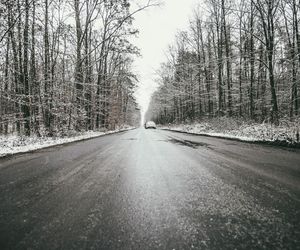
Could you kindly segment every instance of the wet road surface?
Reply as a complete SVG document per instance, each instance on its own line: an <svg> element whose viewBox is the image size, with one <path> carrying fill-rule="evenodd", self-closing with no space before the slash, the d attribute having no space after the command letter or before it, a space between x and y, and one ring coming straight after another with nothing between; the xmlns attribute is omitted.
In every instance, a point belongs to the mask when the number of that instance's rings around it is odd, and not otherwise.
<svg viewBox="0 0 300 250"><path fill-rule="evenodd" d="M9 158L0 159L0 249L300 249L300 151L265 146L159 130L147 130L143 128L42 150Z"/></svg>

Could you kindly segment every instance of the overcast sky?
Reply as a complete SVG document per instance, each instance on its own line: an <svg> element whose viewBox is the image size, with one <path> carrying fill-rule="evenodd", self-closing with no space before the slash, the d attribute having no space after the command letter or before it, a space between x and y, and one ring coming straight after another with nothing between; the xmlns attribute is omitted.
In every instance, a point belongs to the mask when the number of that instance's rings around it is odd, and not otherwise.
<svg viewBox="0 0 300 250"><path fill-rule="evenodd" d="M137 58L134 64L134 72L139 75L140 85L136 94L137 100L141 107L143 113L147 109L151 94L157 86L155 72L166 59L166 53L169 44L174 43L176 32L183 29L187 29L189 20L193 13L193 7L194 9L201 0L160 0L163 2L162 6L152 8L137 14L135 18L134 26L139 29L140 33L137 39L134 39L134 44L138 46L141 50L142 58Z"/></svg>

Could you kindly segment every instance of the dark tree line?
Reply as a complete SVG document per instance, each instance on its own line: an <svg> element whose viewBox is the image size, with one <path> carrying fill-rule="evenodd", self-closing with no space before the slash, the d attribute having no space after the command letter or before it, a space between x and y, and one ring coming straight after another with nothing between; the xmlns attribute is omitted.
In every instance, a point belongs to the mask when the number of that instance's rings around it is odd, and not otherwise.
<svg viewBox="0 0 300 250"><path fill-rule="evenodd" d="M299 93L300 83L300 37L299 32L300 2L296 0L241 0L237 1L221 0L207 0L203 9L209 10L209 13L202 13L196 10L188 31L179 32L174 45L170 46L168 60L161 68L159 89L153 94L147 115L147 119L153 119L160 123L169 123L193 121L206 117L226 116L231 117L240 117L260 122L267 121L278 124L281 118L293 119L300 116L300 97Z"/></svg>
<svg viewBox="0 0 300 250"><path fill-rule="evenodd" d="M102 128L113 129L117 126L124 124L134 125L138 123L140 114L138 106L133 95L137 80L131 69L132 57L139 53L138 49L129 42L129 38L138 32L132 25L134 14L150 6L150 1L142 6L132 9L128 0L1 0L0 5L0 134L17 133L21 135L55 135L66 134L70 131L98 130Z"/></svg>

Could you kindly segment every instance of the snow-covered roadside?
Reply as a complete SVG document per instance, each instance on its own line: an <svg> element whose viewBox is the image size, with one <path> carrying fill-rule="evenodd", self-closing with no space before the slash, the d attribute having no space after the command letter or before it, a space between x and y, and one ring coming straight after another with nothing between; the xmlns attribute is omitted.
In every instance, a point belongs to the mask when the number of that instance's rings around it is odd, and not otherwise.
<svg viewBox="0 0 300 250"><path fill-rule="evenodd" d="M227 121L220 119L214 119L216 120L201 122L202 123L185 124L164 126L160 126L161 129L166 129L181 132L219 137L223 138L234 139L242 141L253 142L264 142L272 144L290 146L295 146L299 147L299 122L288 123L286 122L278 126L267 123L257 124L259 123L252 123Z"/></svg>
<svg viewBox="0 0 300 250"><path fill-rule="evenodd" d="M135 128L130 126L129 126L125 126L112 131L101 132L89 131L81 133L75 136L69 137L61 137L63 138L55 137L39 137L35 136L31 137L19 136L12 135L6 136L0 136L0 157L2 157L18 153L23 153L32 151L52 146L78 141L115 133L130 130Z"/></svg>

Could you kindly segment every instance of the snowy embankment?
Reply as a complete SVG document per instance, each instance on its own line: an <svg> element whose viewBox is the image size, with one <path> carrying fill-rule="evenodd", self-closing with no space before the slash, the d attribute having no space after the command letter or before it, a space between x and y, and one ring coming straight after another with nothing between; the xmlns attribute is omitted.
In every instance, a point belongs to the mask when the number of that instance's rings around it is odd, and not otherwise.
<svg viewBox="0 0 300 250"><path fill-rule="evenodd" d="M5 136L0 136L0 157L1 157L18 153L23 153L33 151L35 150L63 144L82 140L89 139L105 135L134 129L134 127L128 126L124 126L113 131L104 131L100 132L90 131L79 133L77 135L68 137L39 137L35 136L31 137L11 135Z"/></svg>
<svg viewBox="0 0 300 250"><path fill-rule="evenodd" d="M248 122L225 118L216 118L214 119L206 120L201 122L197 122L192 124L180 124L176 125L160 126L161 129L165 129L174 131L183 132L201 135L212 136L222 138L233 139L242 141L253 142L262 142L275 145L289 146L296 147L300 147L299 139L300 121L299 119L293 122L287 121L281 121L279 127L269 123L254 123Z"/></svg>

